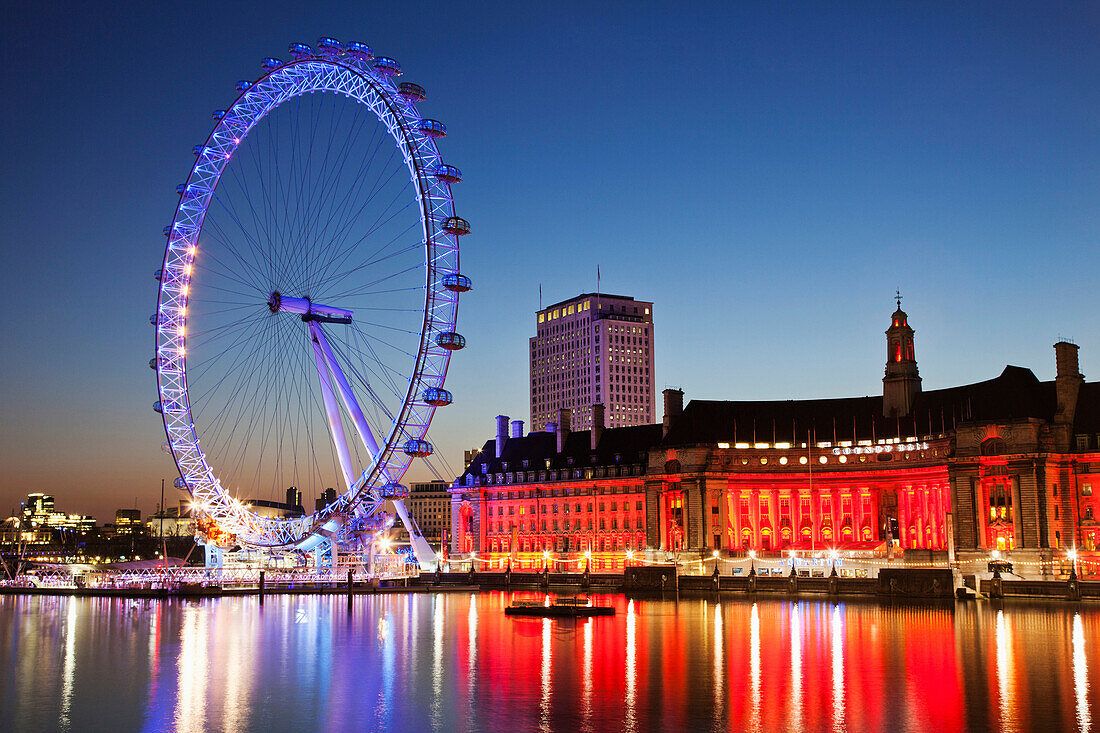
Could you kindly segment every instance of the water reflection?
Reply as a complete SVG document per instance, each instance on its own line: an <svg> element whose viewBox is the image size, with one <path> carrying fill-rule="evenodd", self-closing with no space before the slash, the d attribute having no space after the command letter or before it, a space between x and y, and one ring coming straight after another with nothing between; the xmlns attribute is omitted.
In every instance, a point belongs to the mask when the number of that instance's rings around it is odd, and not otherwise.
<svg viewBox="0 0 1100 733"><path fill-rule="evenodd" d="M845 721L845 689L844 666L844 630L840 606L836 605L833 609L831 624L831 652L832 674L832 730L839 732L846 730Z"/></svg>
<svg viewBox="0 0 1100 733"><path fill-rule="evenodd" d="M636 709L637 657L636 634L637 619L634 600L628 600L626 606L626 634L625 653L626 657L625 674L625 722L624 729L628 731L637 730Z"/></svg>
<svg viewBox="0 0 1100 733"><path fill-rule="evenodd" d="M790 730L802 730L802 705L803 691L802 668L802 638L799 606L792 603L790 611L790 630L789 634L790 660L790 690L789 707L791 711L791 717Z"/></svg>
<svg viewBox="0 0 1100 733"><path fill-rule="evenodd" d="M598 601L617 606L617 616L580 622L508 618L501 613L511 598L542 595L445 593L357 597L350 609L343 598L270 596L261 610L252 598L149 603L100 599L0 597L0 730L332 730L652 730L1091 730L1097 692L1089 683L1089 666L1097 661L1100 608L974 604L934 608L778 600L633 600L611 595Z"/></svg>
<svg viewBox="0 0 1100 733"><path fill-rule="evenodd" d="M1073 665L1074 687L1076 707L1076 715L1079 731L1091 731L1091 717L1088 698L1088 675L1083 624L1080 613L1073 616Z"/></svg>

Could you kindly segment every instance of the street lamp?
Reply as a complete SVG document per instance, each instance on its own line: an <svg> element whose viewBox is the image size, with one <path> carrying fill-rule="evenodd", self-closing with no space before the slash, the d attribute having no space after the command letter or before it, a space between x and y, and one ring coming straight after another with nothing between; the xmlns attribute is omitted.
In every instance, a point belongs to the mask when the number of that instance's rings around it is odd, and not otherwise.
<svg viewBox="0 0 1100 733"><path fill-rule="evenodd" d="M1071 548L1067 553L1067 558L1072 562L1071 575L1071 580L1076 580L1077 576L1077 564L1078 554L1075 548Z"/></svg>

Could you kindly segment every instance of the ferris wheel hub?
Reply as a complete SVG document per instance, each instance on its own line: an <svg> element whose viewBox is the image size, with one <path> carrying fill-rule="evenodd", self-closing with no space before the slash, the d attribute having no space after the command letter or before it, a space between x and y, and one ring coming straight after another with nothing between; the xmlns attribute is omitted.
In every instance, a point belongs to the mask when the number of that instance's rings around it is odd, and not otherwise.
<svg viewBox="0 0 1100 733"><path fill-rule="evenodd" d="M284 296L276 290L270 294L267 304L272 313L285 312L299 314L304 322L317 321L315 322L351 324L353 316L353 311L312 302L309 298L296 298Z"/></svg>

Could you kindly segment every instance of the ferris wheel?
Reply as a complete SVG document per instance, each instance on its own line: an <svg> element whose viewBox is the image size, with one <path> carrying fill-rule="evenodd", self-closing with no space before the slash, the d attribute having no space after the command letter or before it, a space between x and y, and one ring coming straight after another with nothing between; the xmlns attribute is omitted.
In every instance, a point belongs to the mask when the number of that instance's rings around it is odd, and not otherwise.
<svg viewBox="0 0 1100 733"><path fill-rule="evenodd" d="M314 47L291 43L289 60L265 58L259 79L238 82L233 103L213 113L213 131L193 150L196 160L180 194L160 270L157 310L150 319L156 330L157 411L162 416L169 447L181 475L176 484L190 492L199 530L211 544L306 550L379 530L388 500L408 527L419 561L435 559L402 506L408 490L399 483L413 460L434 453L426 434L436 409L453 402L444 385L451 353L466 344L455 328L459 295L472 287L459 268L459 239L471 229L455 212L451 189L463 175L441 157L436 142L447 134L444 123L421 116L416 106L427 97L421 85L397 81L402 66L361 43L321 38ZM271 509L301 504L295 517Z"/></svg>

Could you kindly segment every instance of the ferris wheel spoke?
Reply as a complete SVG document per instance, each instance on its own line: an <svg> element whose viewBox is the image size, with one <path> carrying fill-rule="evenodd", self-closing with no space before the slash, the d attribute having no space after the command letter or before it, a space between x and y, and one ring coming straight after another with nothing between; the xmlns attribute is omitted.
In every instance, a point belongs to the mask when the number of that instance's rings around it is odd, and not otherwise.
<svg viewBox="0 0 1100 733"><path fill-rule="evenodd" d="M265 348L262 342L253 335L237 348L237 344L233 344L230 348L236 350L237 354L233 361L219 378L208 386L203 385L202 375L204 370L200 369L192 387L194 389L202 385L202 390L196 396L196 401L200 406L206 403L208 399L213 398L230 379L238 376L246 369L250 369L250 374L254 373L254 363L256 354ZM246 349L249 342L253 342L251 350ZM201 408L196 412L196 416L200 416L202 412Z"/></svg>
<svg viewBox="0 0 1100 733"><path fill-rule="evenodd" d="M264 261L263 255L265 248L262 242L271 242L280 235L272 229L275 223L271 217L261 215L251 197L245 194L241 196L247 204L253 227L251 231L246 230L235 204L226 207L235 222L245 235L251 251L256 260L257 271ZM248 156L256 173L256 181L259 187L265 213L271 210L265 177L262 173L258 162L257 145L247 146ZM245 184L243 170L233 166L231 173L239 191L245 191L249 188ZM226 206L223 200L221 205Z"/></svg>
<svg viewBox="0 0 1100 733"><path fill-rule="evenodd" d="M225 248L239 263L237 269L227 262L226 258L211 254L205 257L203 274L208 278L213 277L228 281L226 285L235 283L243 287L227 291L243 296L247 293L262 293L264 289L262 277L255 272L250 271L251 265L243 260L228 241L227 237L220 231L216 224L212 224L207 230L208 237L205 244L210 245L211 240ZM204 247L204 254L207 254L208 247Z"/></svg>
<svg viewBox="0 0 1100 733"><path fill-rule="evenodd" d="M259 231L262 227L258 220L259 216L249 197L243 195L235 197L232 192L224 191L220 193L216 190L212 199L241 234L251 258L246 258L241 250L234 245L234 237L222 228L216 219L211 219L209 224L204 225L204 231L215 236L234 258L244 267L249 270L248 275L258 284L267 280L261 268L263 246L258 239L267 233ZM234 198L243 198L247 204L256 230L251 230L246 227L237 209ZM237 188L242 189L246 186L241 179L241 175L236 168L231 168Z"/></svg>
<svg viewBox="0 0 1100 733"><path fill-rule="evenodd" d="M359 195L368 176L362 170L357 174L354 185L348 189L341 207L346 212L340 217L331 217L326 224L325 229L318 238L325 242L317 259L319 272L323 272L337 256L349 233L367 207L374 203L376 195L395 177L397 170L393 170L386 179L380 182L373 191L362 197L358 209L352 210L349 205L352 201L360 201ZM377 220L366 226L367 232L359 241L372 233L377 226ZM393 201L398 200L407 184L402 183L400 189L394 196ZM330 236L325 240L329 226L334 222L338 222Z"/></svg>
<svg viewBox="0 0 1100 733"><path fill-rule="evenodd" d="M414 243L407 246L402 249L383 256L379 256L373 260L369 260L348 270L341 274L331 276L322 282L327 286L358 273L369 267L378 265L379 263L399 257L410 252L421 249L422 243ZM415 266L419 268L423 267L423 262L420 262Z"/></svg>
<svg viewBox="0 0 1100 733"><path fill-rule="evenodd" d="M215 353L192 365L191 369L192 375L189 381L192 388L203 384L203 378L208 370L218 364L225 357L235 352L236 356L230 366L211 388L203 388L211 391L229 378L238 366L242 368L265 346L257 335L258 331L251 329L242 329L237 334L237 338L223 350ZM198 401L200 405L204 403L205 395L200 395ZM251 351L247 350L251 344Z"/></svg>
<svg viewBox="0 0 1100 733"><path fill-rule="evenodd" d="M353 342L349 341L345 344L348 349L352 350L359 356L361 361L375 376L384 381L390 386L395 396L402 396L398 386L393 380L393 375L403 376L404 372L391 366L381 359L361 329L356 328L355 333L358 338ZM371 366L376 364L382 370L377 372ZM362 348L358 347L358 343L362 343Z"/></svg>
<svg viewBox="0 0 1100 733"><path fill-rule="evenodd" d="M333 209L332 203L338 195L345 179L344 170L346 164L348 148L352 140L359 114L357 110L355 117L349 126L343 143L337 153L335 170L330 172L328 163L332 150L332 142L335 137L335 131L338 121L332 120L324 160L321 167L323 175L319 176L321 182L320 189L311 199L314 203L308 216L306 222L314 242L323 242L328 227L338 215L338 211ZM310 289L314 265L323 252L323 246L318 250L315 244L315 256L307 261L305 287Z"/></svg>
<svg viewBox="0 0 1100 733"><path fill-rule="evenodd" d="M330 299L335 300L360 296L376 296L415 292L422 293L426 286L422 283L405 287L374 290L374 287L393 279L422 269L423 263L418 263L373 281L361 287L357 286L354 288L330 295Z"/></svg>
<svg viewBox="0 0 1100 733"><path fill-rule="evenodd" d="M365 231L356 239L348 243L348 237L355 219L362 210L373 201L373 195L367 198L351 220L340 228L333 238L333 254L323 266L323 270L328 270L331 262L342 263L354 252L356 247L371 237L380 229L402 213L406 213L411 206L411 202L391 211L394 204L401 198L402 191L398 190L393 196L383 211L375 220L365 227ZM383 251L418 226L418 222L412 221L377 251Z"/></svg>

